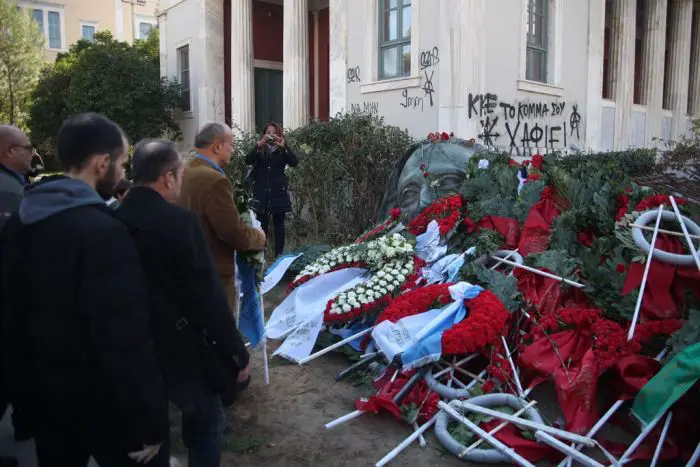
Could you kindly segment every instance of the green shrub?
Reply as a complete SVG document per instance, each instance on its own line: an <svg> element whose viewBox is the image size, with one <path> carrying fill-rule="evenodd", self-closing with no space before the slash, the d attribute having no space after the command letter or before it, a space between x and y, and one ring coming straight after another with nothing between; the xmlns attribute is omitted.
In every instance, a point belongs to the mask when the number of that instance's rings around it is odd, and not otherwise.
<svg viewBox="0 0 700 467"><path fill-rule="evenodd" d="M565 170L572 176L578 178L583 178L599 172L601 168L605 169L606 175L612 180L621 181L628 178L647 176L655 172L656 165L656 149L631 149L627 151L573 154L568 156L550 155L546 157L556 161L558 167Z"/></svg>

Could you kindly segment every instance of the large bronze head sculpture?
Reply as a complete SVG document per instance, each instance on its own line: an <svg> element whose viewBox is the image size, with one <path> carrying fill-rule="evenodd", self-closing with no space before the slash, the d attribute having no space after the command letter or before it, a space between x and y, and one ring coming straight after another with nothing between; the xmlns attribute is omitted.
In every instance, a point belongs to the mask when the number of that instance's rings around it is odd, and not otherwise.
<svg viewBox="0 0 700 467"><path fill-rule="evenodd" d="M392 207L399 207L403 213L412 218L436 199L459 191L466 179L466 173L467 161L478 152L487 149L473 142L456 139L450 139L449 141L433 142L425 141L412 146L396 165L390 176L380 211L380 218L385 218Z"/></svg>

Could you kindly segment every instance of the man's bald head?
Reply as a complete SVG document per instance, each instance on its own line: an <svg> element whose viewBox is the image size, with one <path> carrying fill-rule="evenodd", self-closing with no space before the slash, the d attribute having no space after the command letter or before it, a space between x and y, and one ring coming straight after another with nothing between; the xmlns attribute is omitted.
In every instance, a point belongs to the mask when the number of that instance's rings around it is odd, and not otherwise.
<svg viewBox="0 0 700 467"><path fill-rule="evenodd" d="M22 174L29 172L31 168L31 162L34 154L34 150L26 134L17 127L10 125L0 125L0 164L1 164Z"/></svg>

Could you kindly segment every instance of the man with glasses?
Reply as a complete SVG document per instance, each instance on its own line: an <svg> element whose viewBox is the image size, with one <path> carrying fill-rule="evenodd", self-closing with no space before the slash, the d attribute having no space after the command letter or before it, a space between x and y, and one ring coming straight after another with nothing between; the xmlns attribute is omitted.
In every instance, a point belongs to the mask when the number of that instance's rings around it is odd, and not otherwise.
<svg viewBox="0 0 700 467"><path fill-rule="evenodd" d="M24 189L27 182L26 175L32 171L32 162L36 154L26 134L14 126L6 125L0 125L0 232L9 218L18 208L24 193ZM26 441L32 437L31 432L21 413L15 408L12 414L12 421L15 431L14 435L16 441ZM0 419L9 405L9 396L6 392L4 384L0 383ZM14 459L0 457L0 467L17 465Z"/></svg>
<svg viewBox="0 0 700 467"><path fill-rule="evenodd" d="M23 196L25 183L27 183L26 176L32 169L32 161L36 153L26 134L14 126L6 125L0 125L0 232L10 215L17 209Z"/></svg>

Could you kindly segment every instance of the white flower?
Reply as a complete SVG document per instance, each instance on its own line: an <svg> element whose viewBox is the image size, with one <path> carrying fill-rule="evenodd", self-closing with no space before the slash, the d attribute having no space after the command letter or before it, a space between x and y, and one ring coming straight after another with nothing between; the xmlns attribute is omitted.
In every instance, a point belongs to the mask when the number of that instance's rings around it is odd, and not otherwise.
<svg viewBox="0 0 700 467"><path fill-rule="evenodd" d="M348 305L346 304L342 306L343 313L344 312L350 312L352 308Z"/></svg>
<svg viewBox="0 0 700 467"><path fill-rule="evenodd" d="M356 297L356 293L354 291L350 291L348 294L348 297L351 298L351 299Z"/></svg>
<svg viewBox="0 0 700 467"><path fill-rule="evenodd" d="M341 297L338 298L338 303L341 305L345 304L346 302L345 298Z"/></svg>
<svg viewBox="0 0 700 467"><path fill-rule="evenodd" d="M385 287L387 284L387 282L383 280L382 279L379 283L379 284L381 287Z"/></svg>
<svg viewBox="0 0 700 467"><path fill-rule="evenodd" d="M398 282L401 283L405 282L406 278L406 276L402 274L399 274L397 277Z"/></svg>
<svg viewBox="0 0 700 467"><path fill-rule="evenodd" d="M358 302L354 303L353 307L356 309L359 309L361 307L360 303L356 303Z"/></svg>
<svg viewBox="0 0 700 467"><path fill-rule="evenodd" d="M481 159L478 163L478 168L481 169L488 169L489 167L489 160L485 159Z"/></svg>

